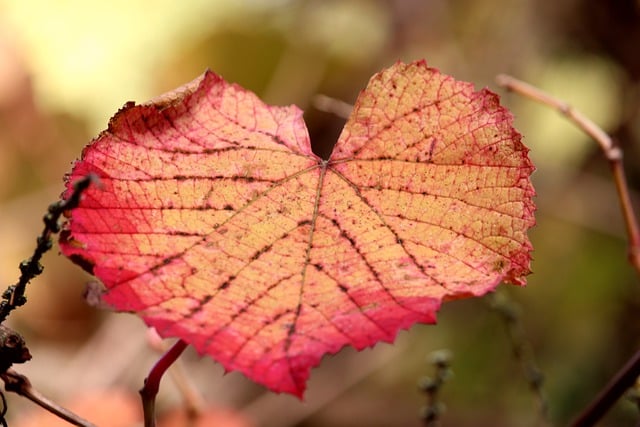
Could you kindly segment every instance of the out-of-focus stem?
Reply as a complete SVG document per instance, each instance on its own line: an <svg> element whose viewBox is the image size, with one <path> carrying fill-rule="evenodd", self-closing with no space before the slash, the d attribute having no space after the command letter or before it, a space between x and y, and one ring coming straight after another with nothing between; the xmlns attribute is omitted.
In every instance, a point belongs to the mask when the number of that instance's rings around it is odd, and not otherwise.
<svg viewBox="0 0 640 427"><path fill-rule="evenodd" d="M87 421L65 408L57 404L44 396L33 387L27 377L10 369L0 375L5 384L5 390L13 392L27 398L43 408L70 423L76 426L83 427L97 427L88 421Z"/></svg>
<svg viewBox="0 0 640 427"><path fill-rule="evenodd" d="M155 427L155 399L159 389L159 385L162 378L167 369L173 364L186 348L188 345L184 340L178 340L156 363L145 380L143 388L140 391L142 402L144 417L144 427Z"/></svg>
<svg viewBox="0 0 640 427"><path fill-rule="evenodd" d="M498 84L511 91L553 108L595 140L600 146L611 167L613 176L626 226L629 242L629 248L628 253L630 262L640 276L640 230L631 200L622 162L623 154L622 150L616 146L610 136L588 118L565 102L548 94L541 90L529 84L507 75L501 74L496 79Z"/></svg>

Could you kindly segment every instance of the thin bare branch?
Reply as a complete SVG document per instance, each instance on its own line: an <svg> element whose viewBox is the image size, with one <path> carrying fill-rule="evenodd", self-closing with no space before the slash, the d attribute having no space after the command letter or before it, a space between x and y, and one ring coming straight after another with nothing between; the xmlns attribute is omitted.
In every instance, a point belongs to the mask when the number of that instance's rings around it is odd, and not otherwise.
<svg viewBox="0 0 640 427"><path fill-rule="evenodd" d="M508 90L512 91L538 102L549 106L557 111L595 140L600 146L607 160L609 161L617 190L629 240L629 249L628 253L630 262L638 274L640 274L640 230L631 200L629 190L624 171L623 160L623 152L605 132L591 120L565 102L548 94L541 90L529 84L507 75L502 74L496 77L497 83Z"/></svg>
<svg viewBox="0 0 640 427"><path fill-rule="evenodd" d="M640 374L640 350L638 350L625 365L609 382L594 400L590 404L571 424L572 427L587 427L595 425L615 403L624 395L625 391L632 387L636 379Z"/></svg>
<svg viewBox="0 0 640 427"><path fill-rule="evenodd" d="M313 105L317 110L333 114L336 116L347 120L349 117L354 106L346 102L321 94L319 94L313 97Z"/></svg>
<svg viewBox="0 0 640 427"><path fill-rule="evenodd" d="M5 384L6 391L14 392L22 396L27 398L43 408L70 423L76 426L83 427L96 427L95 425L54 402L47 398L35 389L33 387L27 377L18 373L10 369L0 375Z"/></svg>
<svg viewBox="0 0 640 427"><path fill-rule="evenodd" d="M40 235L37 239L37 245L32 256L28 259L20 263L20 267L21 274L16 284L9 286L7 290L2 294L3 301L0 302L0 323L4 321L12 310L26 303L25 293L27 284L34 278L43 272L43 267L40 262L42 257L52 246L51 236L60 231L59 218L64 212L74 208L79 204L81 195L89 186L93 182L97 180L97 176L89 175L79 180L75 184L72 192L67 200L61 200L50 205L47 213L43 219L45 225Z"/></svg>

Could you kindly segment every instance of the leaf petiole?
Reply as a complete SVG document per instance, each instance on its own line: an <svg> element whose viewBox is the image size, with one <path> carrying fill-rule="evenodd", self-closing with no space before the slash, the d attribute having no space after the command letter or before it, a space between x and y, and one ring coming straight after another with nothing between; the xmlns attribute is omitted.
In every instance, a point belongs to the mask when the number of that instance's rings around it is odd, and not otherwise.
<svg viewBox="0 0 640 427"><path fill-rule="evenodd" d="M178 340L153 366L144 382L144 386L139 392L141 396L144 416L144 427L155 427L155 399L159 389L159 385L162 378L167 369L173 364L186 348L188 345L184 340Z"/></svg>

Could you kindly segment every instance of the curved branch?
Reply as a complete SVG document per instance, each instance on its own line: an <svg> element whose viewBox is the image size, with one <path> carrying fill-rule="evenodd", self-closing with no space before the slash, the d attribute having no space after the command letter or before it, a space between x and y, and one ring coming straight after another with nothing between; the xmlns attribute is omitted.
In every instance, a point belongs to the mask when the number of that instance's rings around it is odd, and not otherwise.
<svg viewBox="0 0 640 427"><path fill-rule="evenodd" d="M50 412L70 423L76 426L83 427L96 427L95 425L52 401L33 388L27 377L10 369L0 375L5 384L6 391L14 392L28 399Z"/></svg>
<svg viewBox="0 0 640 427"><path fill-rule="evenodd" d="M144 416L144 427L155 427L155 399L159 389L159 385L162 378L167 369L173 364L186 348L188 345L184 340L178 340L156 363L151 370L145 380L143 388L140 391L142 401Z"/></svg>
<svg viewBox="0 0 640 427"><path fill-rule="evenodd" d="M499 85L528 98L551 107L564 116L571 122L595 140L600 146L607 160L609 161L620 202L622 212L625 221L629 243L628 253L630 262L640 276L640 230L631 200L622 160L623 152L603 130L588 118L565 102L546 93L536 87L507 75L501 74L495 79Z"/></svg>

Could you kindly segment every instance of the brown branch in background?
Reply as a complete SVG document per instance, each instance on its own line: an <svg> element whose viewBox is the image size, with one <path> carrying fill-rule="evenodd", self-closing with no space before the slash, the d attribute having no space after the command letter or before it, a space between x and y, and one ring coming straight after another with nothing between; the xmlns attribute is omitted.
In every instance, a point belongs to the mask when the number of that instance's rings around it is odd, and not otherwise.
<svg viewBox="0 0 640 427"><path fill-rule="evenodd" d="M0 377L5 383L5 391L14 392L22 396L27 398L43 408L70 423L76 426L83 427L96 427L96 426L50 400L33 388L29 380L24 376L12 370L8 370L0 375Z"/></svg>
<svg viewBox="0 0 640 427"><path fill-rule="evenodd" d="M501 74L495 79L499 85L509 90L548 106L556 110L597 142L600 146L611 167L625 222L629 241L629 261L640 275L640 230L631 200L622 162L623 155L622 151L604 131L588 118L565 102L552 96L529 84L507 75Z"/></svg>
<svg viewBox="0 0 640 427"><path fill-rule="evenodd" d="M496 79L499 85L528 98L551 107L557 111L595 140L600 146L611 168L626 226L629 242L628 254L630 263L640 275L640 230L631 200L622 160L623 156L622 150L614 144L610 136L588 118L565 102L552 96L533 86L507 75L499 75ZM636 380L640 374L640 351L638 351L612 379L598 395L575 419L571 425L575 427L583 427L595 425Z"/></svg>
<svg viewBox="0 0 640 427"><path fill-rule="evenodd" d="M629 388L633 386L640 373L640 350L638 350L625 365L609 382L584 411L580 415L575 418L571 424L572 427L587 427L595 425Z"/></svg>
<svg viewBox="0 0 640 427"><path fill-rule="evenodd" d="M333 114L336 116L345 120L348 120L353 109L353 105L345 102L322 94L319 94L314 96L312 103L315 108L320 111Z"/></svg>
<svg viewBox="0 0 640 427"><path fill-rule="evenodd" d="M37 239L37 244L33 254L30 258L21 262L20 267L21 274L16 284L10 286L2 295L2 300L0 304L0 377L5 383L5 390L24 396L50 412L75 425L83 427L89 427L93 425L69 411L46 398L33 388L27 378L9 369L15 363L23 363L31 359L31 355L23 338L16 332L2 324L13 309L26 304L26 285L43 271L43 267L40 262L41 258L52 246L52 235L60 231L59 219L63 213L78 206L82 194L96 178L92 174L75 183L72 191L68 199L59 201L50 205L47 213L43 219L45 225L43 231ZM3 407L0 420L5 426L4 415L7 407Z"/></svg>

